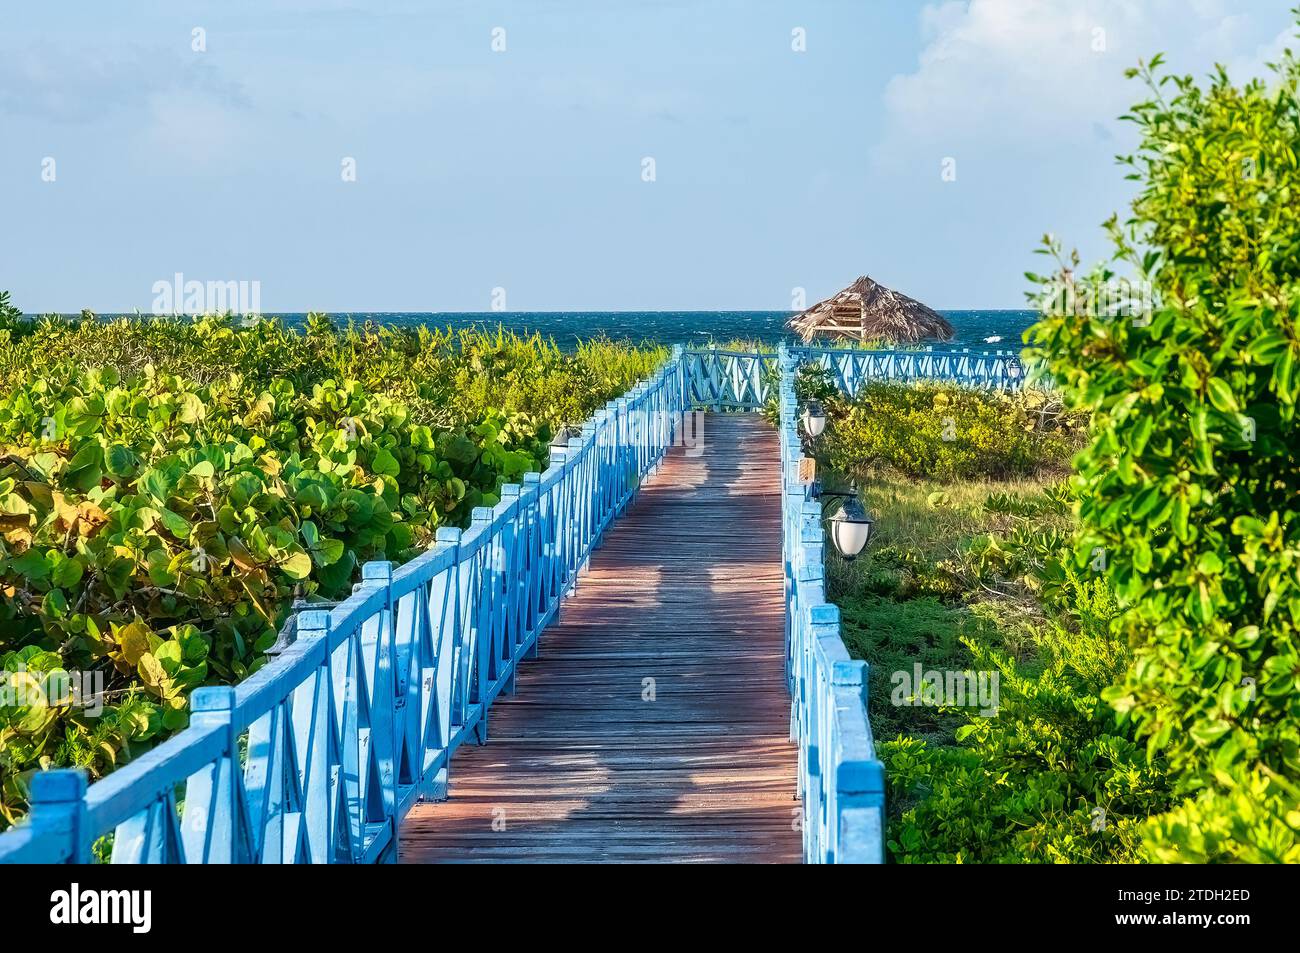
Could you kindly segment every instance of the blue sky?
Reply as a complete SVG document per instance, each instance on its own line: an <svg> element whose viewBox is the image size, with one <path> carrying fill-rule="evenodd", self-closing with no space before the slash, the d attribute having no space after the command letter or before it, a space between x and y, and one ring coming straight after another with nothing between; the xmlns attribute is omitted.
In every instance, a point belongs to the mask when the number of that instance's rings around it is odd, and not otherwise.
<svg viewBox="0 0 1300 953"><path fill-rule="evenodd" d="M942 309L1019 307L1036 240L1050 230L1094 256L1103 250L1098 224L1126 201L1127 186L1112 160L1130 135L1115 119L1140 90L1121 75L1139 56L1163 49L1176 69L1200 72L1222 60L1239 76L1259 72L1292 32L1286 0L685 0L501 0L355 3L342 0L145 0L117 3L8 4L0 24L0 284L25 311L149 310L153 284L181 271L188 279L259 281L265 311L488 310L499 287L510 310L788 309L796 287L815 301L865 273ZM356 182L342 181L343 158L356 160ZM505 29L505 51L492 50L493 29ZM791 49L796 27L806 33L806 52ZM643 181L644 158L655 161L655 181ZM944 180L944 160L955 159L956 181ZM203 29L207 50L193 50L195 28ZM46 158L54 158L55 181L43 181Z"/></svg>

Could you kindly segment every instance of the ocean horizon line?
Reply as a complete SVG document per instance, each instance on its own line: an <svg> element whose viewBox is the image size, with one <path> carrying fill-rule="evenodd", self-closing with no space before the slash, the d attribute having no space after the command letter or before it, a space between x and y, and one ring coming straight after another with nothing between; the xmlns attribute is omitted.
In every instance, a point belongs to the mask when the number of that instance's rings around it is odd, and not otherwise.
<svg viewBox="0 0 1300 953"><path fill-rule="evenodd" d="M502 311L444 310L434 311L418 310L332 309L311 308L304 310L266 310L255 313L265 317L295 316L316 313L335 315L359 314L381 316L396 315L499 316L531 315L552 316L669 314L674 315L795 315L802 312L795 310L767 309L679 309L514 310ZM182 317L195 316L185 312L156 314L141 308L129 310L106 310L82 309L75 311L63 311L51 310L22 312L25 317L40 317L47 316L74 317L86 310L98 316ZM1033 308L951 308L937 307L933 309L942 314L1017 314L1035 313Z"/></svg>
<svg viewBox="0 0 1300 953"><path fill-rule="evenodd" d="M665 344L687 344L703 340L722 341L751 341L771 346L797 337L787 325L797 311L499 311L320 311L342 323L377 323L398 328L423 326L456 329L501 327L522 334L539 334L564 347L574 347L581 341L599 337L621 340L653 341ZM957 348L987 345L1017 346L1026 328L1036 321L1036 311L1007 309L950 309L939 312L947 318L955 331L952 340L936 343ZM252 313L296 327L302 325L310 312L265 311ZM99 319L193 317L185 314L160 315L142 312L95 312ZM76 318L76 314L54 314L59 317Z"/></svg>

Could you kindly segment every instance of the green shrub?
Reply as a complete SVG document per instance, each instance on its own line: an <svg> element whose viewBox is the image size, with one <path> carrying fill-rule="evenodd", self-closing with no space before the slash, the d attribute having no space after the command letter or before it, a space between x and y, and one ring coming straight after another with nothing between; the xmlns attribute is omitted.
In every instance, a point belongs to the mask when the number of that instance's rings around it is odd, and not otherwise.
<svg viewBox="0 0 1300 953"><path fill-rule="evenodd" d="M1102 553L1122 609L1115 626L1133 648L1133 661L1106 696L1120 718L1130 721L1151 757L1167 759L1185 801L1144 828L1148 856L1162 861L1300 861L1300 570L1300 432L1295 411L1300 388L1300 164L1296 146L1300 136L1299 63L1288 53L1271 81L1235 87L1220 69L1203 89L1190 77L1158 75L1159 58L1140 71L1152 91L1130 114L1142 135L1139 150L1126 160L1141 187L1128 222L1110 221L1116 265L1151 283L1155 303L1148 321L1113 318L1097 306L1050 313L1032 330L1032 342L1073 405L1094 415L1092 443L1077 460L1081 510L1080 561ZM1113 278L1110 264L1076 279L1077 254L1048 287L1096 286ZM1076 300L1096 301L1086 290Z"/></svg>
<svg viewBox="0 0 1300 953"><path fill-rule="evenodd" d="M9 291L0 291L0 340L7 340L8 336L7 332L10 332L24 323L21 311L11 303Z"/></svg>
<svg viewBox="0 0 1300 953"><path fill-rule="evenodd" d="M794 379L794 391L798 406L802 407L808 401L818 401L823 404L829 417L841 417L848 401L835 382L833 376L829 370L816 363L804 363L799 366ZM779 399L781 374L778 360L772 360L765 375L765 382L768 388L768 398L762 409L763 416L774 426L778 426L780 421Z"/></svg>
<svg viewBox="0 0 1300 953"><path fill-rule="evenodd" d="M1032 390L1010 394L986 392L951 384L878 382L864 386L850 403L837 408L817 449L830 468L863 481L877 468L888 467L912 476L950 480L1027 474L1065 463L1076 443L1077 418L1059 413L1051 395Z"/></svg>

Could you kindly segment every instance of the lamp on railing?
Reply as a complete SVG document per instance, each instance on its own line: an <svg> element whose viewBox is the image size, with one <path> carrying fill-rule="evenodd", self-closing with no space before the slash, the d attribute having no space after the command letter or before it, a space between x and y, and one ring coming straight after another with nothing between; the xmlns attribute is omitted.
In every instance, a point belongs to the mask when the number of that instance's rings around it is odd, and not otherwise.
<svg viewBox="0 0 1300 953"><path fill-rule="evenodd" d="M827 422L826 411L819 401L809 401L804 407L803 421L806 432L812 437L819 437L824 430Z"/></svg>
<svg viewBox="0 0 1300 953"><path fill-rule="evenodd" d="M551 449L567 449L571 438L577 438L582 436L582 430L576 427L565 425L559 429L549 445Z"/></svg>
<svg viewBox="0 0 1300 953"><path fill-rule="evenodd" d="M824 430L827 422L826 410L819 401L810 400L805 403L802 415L803 428L808 437L816 439Z"/></svg>
<svg viewBox="0 0 1300 953"><path fill-rule="evenodd" d="M852 561L862 552L871 538L874 522L856 496L844 497L841 505L828 521L829 534L834 547L845 561Z"/></svg>

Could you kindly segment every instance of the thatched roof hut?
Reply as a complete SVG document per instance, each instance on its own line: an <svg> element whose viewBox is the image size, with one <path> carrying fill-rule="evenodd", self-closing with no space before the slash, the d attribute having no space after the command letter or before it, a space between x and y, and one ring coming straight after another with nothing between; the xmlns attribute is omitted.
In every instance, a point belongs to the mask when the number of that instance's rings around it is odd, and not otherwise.
<svg viewBox="0 0 1300 953"><path fill-rule="evenodd" d="M818 303L790 320L789 325L806 343L818 335L869 342L912 344L927 340L950 341L955 333L950 323L935 311L915 300L886 288L864 275L847 288L832 297Z"/></svg>

